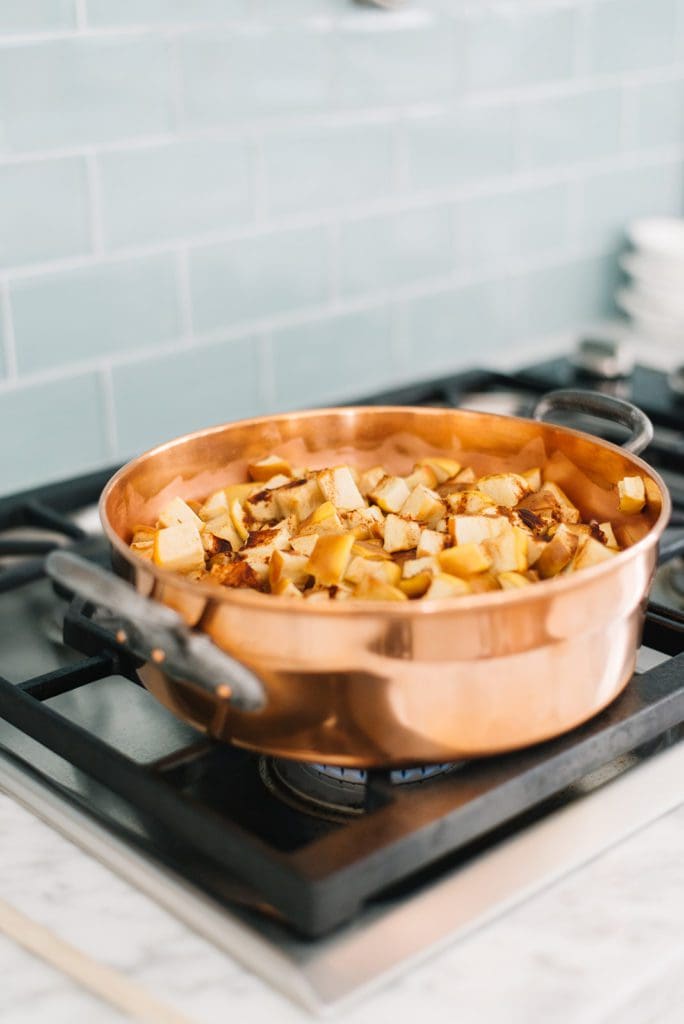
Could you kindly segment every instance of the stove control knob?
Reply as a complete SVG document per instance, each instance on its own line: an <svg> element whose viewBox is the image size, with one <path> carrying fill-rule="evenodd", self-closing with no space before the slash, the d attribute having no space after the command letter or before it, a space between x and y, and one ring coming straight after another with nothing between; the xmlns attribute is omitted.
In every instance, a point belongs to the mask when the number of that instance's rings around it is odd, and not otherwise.
<svg viewBox="0 0 684 1024"><path fill-rule="evenodd" d="M589 337L581 340L578 344L572 361L575 367L585 375L604 380L612 380L630 376L634 366L634 358L628 347L615 340Z"/></svg>
<svg viewBox="0 0 684 1024"><path fill-rule="evenodd" d="M668 383L671 391L672 391L679 396L684 397L684 365L680 365L671 372L668 378Z"/></svg>

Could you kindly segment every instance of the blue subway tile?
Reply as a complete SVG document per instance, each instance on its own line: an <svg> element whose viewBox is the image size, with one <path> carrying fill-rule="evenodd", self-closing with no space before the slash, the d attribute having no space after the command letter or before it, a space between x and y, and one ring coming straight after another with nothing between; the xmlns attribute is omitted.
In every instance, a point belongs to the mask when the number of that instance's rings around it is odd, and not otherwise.
<svg viewBox="0 0 684 1024"><path fill-rule="evenodd" d="M412 210L392 215L351 221L342 225L340 236L340 291L345 295L407 285L413 282L447 275L453 270L454 252L450 210L440 207Z"/></svg>
<svg viewBox="0 0 684 1024"><path fill-rule="evenodd" d="M620 151L621 93L616 89L605 89L570 96L554 97L522 104L518 112L521 143L521 162L525 168L535 169L540 166L564 165L607 157Z"/></svg>
<svg viewBox="0 0 684 1024"><path fill-rule="evenodd" d="M602 0L593 3L590 10L589 44L589 58L591 69L602 72L616 72L641 69L669 64L677 58L678 49L676 0Z"/></svg>
<svg viewBox="0 0 684 1024"><path fill-rule="evenodd" d="M30 262L77 255L90 249L89 221L85 164L79 159L0 165L0 266L10 266Z"/></svg>
<svg viewBox="0 0 684 1024"><path fill-rule="evenodd" d="M132 351L176 338L181 331L176 290L175 262L172 256L164 255L110 264L104 264L17 280L10 287L19 370L22 374L122 351Z"/></svg>
<svg viewBox="0 0 684 1024"><path fill-rule="evenodd" d="M184 0L87 0L87 14L88 24L96 26L155 25L159 26L203 22L213 22L243 16L249 12L249 0L192 0L192 4Z"/></svg>
<svg viewBox="0 0 684 1024"><path fill-rule="evenodd" d="M677 146L684 144L684 81L680 79L672 81L644 84L635 88L636 113L635 140L636 146L641 148Z"/></svg>
<svg viewBox="0 0 684 1024"><path fill-rule="evenodd" d="M570 192L568 186L560 184L503 194L485 195L461 202L457 214L457 263L465 270L476 273L505 269L514 270L521 259L542 257L545 253L561 250L570 243Z"/></svg>
<svg viewBox="0 0 684 1024"><path fill-rule="evenodd" d="M510 110L502 107L463 107L454 114L423 117L407 122L406 139L408 171L411 186L420 189L458 186L466 183L506 176L512 172L514 161L514 123Z"/></svg>
<svg viewBox="0 0 684 1024"><path fill-rule="evenodd" d="M172 127L172 89L168 45L163 39L147 36L143 38L76 38L3 49L0 53L0 150L26 150L84 143L97 143L144 134L166 132Z"/></svg>
<svg viewBox="0 0 684 1024"><path fill-rule="evenodd" d="M614 256L601 256L546 268L532 272L516 280L512 290L518 294L524 318L526 336L530 339L538 338L575 328L580 329L614 314L613 295L617 277L617 264Z"/></svg>
<svg viewBox="0 0 684 1024"><path fill-rule="evenodd" d="M30 384L0 393L0 434L5 438L21 439L14 443L5 443L0 446L0 492L6 493L94 468L107 460L108 452L102 414L102 396L97 375L91 374L37 384Z"/></svg>
<svg viewBox="0 0 684 1024"><path fill-rule="evenodd" d="M682 186L684 164L680 161L673 163L612 171L588 178L583 185L583 212L580 227L580 237L585 243L603 251L615 249L624 243L626 226L631 219L644 216L671 215L678 216L684 213L684 196Z"/></svg>
<svg viewBox="0 0 684 1024"><path fill-rule="evenodd" d="M382 197L392 190L393 154L390 128L382 125L306 129L280 134L265 139L266 196L270 212L279 215L319 208L329 208Z"/></svg>
<svg viewBox="0 0 684 1024"><path fill-rule="evenodd" d="M238 31L191 34L181 39L180 54L183 84L184 116L189 124L205 125L287 112L320 110L329 106L331 77L331 36L325 33L283 27L246 32Z"/></svg>
<svg viewBox="0 0 684 1024"><path fill-rule="evenodd" d="M191 289L195 327L202 333L245 321L254 320L303 307L320 305L326 298L328 289L327 240L324 228L312 228L241 239L226 244L207 246L191 251L190 258Z"/></svg>
<svg viewBox="0 0 684 1024"><path fill-rule="evenodd" d="M391 348L390 318L387 308L377 308L274 331L272 341L277 407L282 408L310 407L325 402L344 401L392 384L396 377Z"/></svg>
<svg viewBox="0 0 684 1024"><path fill-rule="evenodd" d="M189 142L174 142L157 147L105 153L99 159L105 240L108 245L124 245L224 230L249 220L251 215L248 150L244 142L196 139Z"/></svg>
<svg viewBox="0 0 684 1024"><path fill-rule="evenodd" d="M259 388L256 345L251 337L208 346L195 346L189 349L117 367L113 372L113 388L120 454L127 456L186 432L256 414L260 411Z"/></svg>
<svg viewBox="0 0 684 1024"><path fill-rule="evenodd" d="M75 0L2 0L0 7L0 34L40 32L69 29L75 26Z"/></svg>
<svg viewBox="0 0 684 1024"><path fill-rule="evenodd" d="M541 9L524 12L513 6L488 9L483 5L464 25L467 60L466 85L472 91L511 87L571 77L573 70L574 35L577 12L569 8Z"/></svg>

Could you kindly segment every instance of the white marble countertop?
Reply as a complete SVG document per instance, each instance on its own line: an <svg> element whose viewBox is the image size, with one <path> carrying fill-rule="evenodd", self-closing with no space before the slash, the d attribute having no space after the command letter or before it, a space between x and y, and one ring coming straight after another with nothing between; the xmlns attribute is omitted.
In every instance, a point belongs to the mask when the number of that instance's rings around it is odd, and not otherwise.
<svg viewBox="0 0 684 1024"><path fill-rule="evenodd" d="M423 1020L469 1024L567 1024L673 1024L684 1020L684 806L679 807L548 889L435 956L337 1018L343 1024L401 1024ZM117 970L197 1024L231 1020L246 1024L310 1024L312 1018L150 900L9 798L0 795L0 898L77 948ZM0 934L0 1019L7 1024L111 1024L125 1017Z"/></svg>

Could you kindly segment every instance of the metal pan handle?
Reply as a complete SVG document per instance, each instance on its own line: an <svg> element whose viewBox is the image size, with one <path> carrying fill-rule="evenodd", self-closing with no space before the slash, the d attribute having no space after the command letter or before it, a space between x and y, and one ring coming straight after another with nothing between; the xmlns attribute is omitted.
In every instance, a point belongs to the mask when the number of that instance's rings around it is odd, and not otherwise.
<svg viewBox="0 0 684 1024"><path fill-rule="evenodd" d="M621 446L627 451L638 455L646 448L653 438L653 426L649 418L637 407L631 403L613 396L591 391L572 389L554 390L543 396L534 408L533 414L534 420L545 421L549 413L556 411L566 411L584 413L615 423L621 424L630 430L630 436Z"/></svg>
<svg viewBox="0 0 684 1024"><path fill-rule="evenodd" d="M67 551L59 550L48 555L45 565L48 575L81 597L112 614L106 625L115 633L119 632L127 650L144 660L160 664L169 676L191 682L228 702L239 711L257 711L266 704L266 695L260 679L247 667L216 646L207 635L191 630L175 611L138 593L131 585L112 573Z"/></svg>

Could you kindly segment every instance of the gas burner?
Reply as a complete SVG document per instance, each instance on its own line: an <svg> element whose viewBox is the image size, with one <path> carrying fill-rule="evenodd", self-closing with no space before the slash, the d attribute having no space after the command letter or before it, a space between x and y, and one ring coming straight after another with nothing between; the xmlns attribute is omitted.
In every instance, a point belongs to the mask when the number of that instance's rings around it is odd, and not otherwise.
<svg viewBox="0 0 684 1024"><path fill-rule="evenodd" d="M343 820L351 815L361 815L365 809L368 772L364 769L298 762L277 758L262 758L260 762L260 775L266 786L281 799L293 806L326 819L336 821ZM419 785L454 771L461 762L408 767L389 771L389 783L394 786L410 786Z"/></svg>

